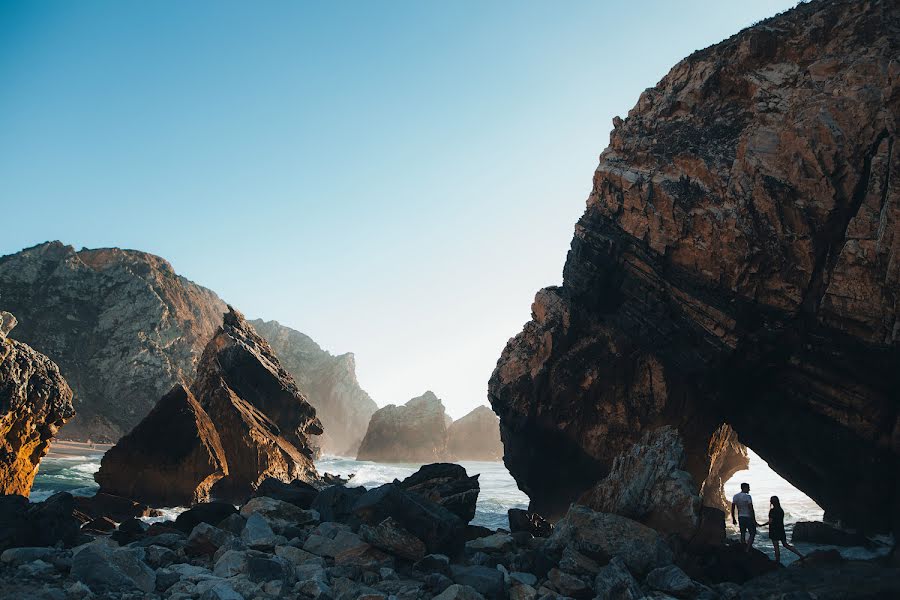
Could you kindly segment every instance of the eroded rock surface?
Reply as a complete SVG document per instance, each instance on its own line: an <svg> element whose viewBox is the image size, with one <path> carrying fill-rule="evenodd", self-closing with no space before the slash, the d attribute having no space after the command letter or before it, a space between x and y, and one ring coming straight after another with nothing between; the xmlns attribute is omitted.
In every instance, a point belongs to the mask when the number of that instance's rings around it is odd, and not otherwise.
<svg viewBox="0 0 900 600"><path fill-rule="evenodd" d="M430 390L421 396L410 400L402 406L388 405L375 412L371 417L366 434L359 448L357 459L381 462L401 462L428 463L444 461L449 459L448 444L448 429L452 421L446 413L441 400Z"/></svg>
<svg viewBox="0 0 900 600"><path fill-rule="evenodd" d="M274 321L252 320L251 324L260 335L267 340L277 354L283 366L294 378L297 384L314 407L325 431L319 441L323 452L340 455L355 456L367 429L370 417L378 408L367 392L361 388L356 376L355 356L351 353L333 356L304 334Z"/></svg>
<svg viewBox="0 0 900 600"><path fill-rule="evenodd" d="M479 406L461 418L451 423L448 434L448 451L454 460L471 461L497 461L503 458L503 448L499 432L499 421L495 413L486 406Z"/></svg>
<svg viewBox="0 0 900 600"><path fill-rule="evenodd" d="M0 313L0 494L15 494L28 497L41 459L48 452L50 443L61 427L75 415L72 401L72 391L54 362L25 344L6 337L18 321L6 311Z"/></svg>
<svg viewBox="0 0 900 600"><path fill-rule="evenodd" d="M778 472L847 524L883 529L886 514L899 515L900 493L900 325L897 300L900 295L900 194L897 156L900 4L856 1L808 2L686 58L643 95L624 121L617 118L608 148L602 153L585 213L576 226L562 286L540 290L532 307L533 319L505 348L489 384L489 397L500 418L506 464L538 512L559 514L571 500L609 473L613 459L639 440L645 431L666 424L676 426L684 439L687 469L704 491L719 489L706 483L718 451L715 435L725 422Z"/></svg>
<svg viewBox="0 0 900 600"><path fill-rule="evenodd" d="M100 469L95 476L102 492L135 499L156 506L188 505L209 500L209 492L213 485L227 473L227 464L224 451L214 424L190 391L180 384L167 393L140 423L103 456Z"/></svg>

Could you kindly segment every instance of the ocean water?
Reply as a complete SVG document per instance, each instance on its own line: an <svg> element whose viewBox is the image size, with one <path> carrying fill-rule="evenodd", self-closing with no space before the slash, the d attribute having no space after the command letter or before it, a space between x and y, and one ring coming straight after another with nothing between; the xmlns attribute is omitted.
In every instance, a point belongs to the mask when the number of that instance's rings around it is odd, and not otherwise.
<svg viewBox="0 0 900 600"><path fill-rule="evenodd" d="M740 482L750 483L759 522L767 521L770 495L778 495L785 511L785 523L789 541L794 523L806 520L822 520L824 512L816 503L773 471L764 460L751 451L749 470L738 472L725 486L726 497L730 498L739 491ZM68 491L76 495L91 496L98 488L92 476L98 470L104 449L93 451L85 447L84 451L71 455L51 453L42 460L31 494L31 500L38 502L59 491ZM507 511L511 508L527 508L528 497L517 488L514 480L501 462L483 462L467 461L461 463L470 475L479 474L480 491L473 523L494 529L508 527ZM316 462L319 472L351 477L347 485L373 487L409 476L420 468L419 464L389 464L360 461L344 457L326 456ZM889 552L891 539L884 536L876 540L882 545L874 551L855 547L834 547L847 558L866 559ZM774 558L774 550L765 527L758 530L755 547ZM145 519L151 521L173 519L184 508L164 508L161 516ZM833 547L797 543L797 548L804 554L816 549L827 549ZM729 538L739 539L738 529L732 526L729 517L727 524ZM783 549L781 562L788 564L798 557Z"/></svg>

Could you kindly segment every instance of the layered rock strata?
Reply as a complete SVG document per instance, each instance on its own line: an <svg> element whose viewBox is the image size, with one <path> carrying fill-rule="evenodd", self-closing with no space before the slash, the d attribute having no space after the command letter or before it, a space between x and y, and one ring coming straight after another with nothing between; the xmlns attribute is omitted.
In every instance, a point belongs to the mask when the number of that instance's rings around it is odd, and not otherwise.
<svg viewBox="0 0 900 600"><path fill-rule="evenodd" d="M355 357L351 352L335 356L324 350L308 336L274 321L252 320L251 324L258 333L269 342L286 370L291 373L300 388L314 407L325 431L320 440L322 451L331 454L355 456L367 429L370 418L378 408L367 392L361 388L356 376Z"/></svg>
<svg viewBox="0 0 900 600"><path fill-rule="evenodd" d="M503 458L503 446L500 438L498 418L491 409L485 406L479 406L463 417L451 423L448 433L448 450L453 460L468 461L497 461Z"/></svg>
<svg viewBox="0 0 900 600"><path fill-rule="evenodd" d="M357 456L357 460L369 460L379 462L401 462L424 463L447 460L449 456L447 445L448 441L448 429L452 421L446 413L441 400L430 390L421 396L410 400L402 406L390 405L381 408L372 415L365 436L361 442Z"/></svg>
<svg viewBox="0 0 900 600"><path fill-rule="evenodd" d="M6 336L18 323L11 313L0 310L0 494L15 494L28 497L41 459L48 452L50 443L63 425L75 415L72 400L72 392L56 364L27 345Z"/></svg>
<svg viewBox="0 0 900 600"><path fill-rule="evenodd" d="M900 515L900 323L898 319L900 227L900 162L897 158L900 6L895 2L808 2L686 58L641 97L626 119L615 119L609 147L602 153L584 215L578 222L563 274L563 285L539 291L532 307L533 319L505 348L489 383L489 398L500 418L506 464L537 510L557 514L574 498L609 473L614 458L640 439L645 431L667 424L676 426L684 439L687 470L704 489L717 453L715 434L724 422L778 472L845 524L883 529L885 514Z"/></svg>

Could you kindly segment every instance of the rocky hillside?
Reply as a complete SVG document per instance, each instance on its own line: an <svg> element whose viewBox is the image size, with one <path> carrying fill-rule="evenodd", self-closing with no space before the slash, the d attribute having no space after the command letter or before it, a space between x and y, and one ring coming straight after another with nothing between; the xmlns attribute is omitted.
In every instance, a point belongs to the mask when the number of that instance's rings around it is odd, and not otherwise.
<svg viewBox="0 0 900 600"><path fill-rule="evenodd" d="M472 460L477 461L497 461L503 458L503 448L499 432L499 421L495 413L489 408L485 406L479 406L458 420L452 422L448 431L448 450L453 460L464 461Z"/></svg>
<svg viewBox="0 0 900 600"><path fill-rule="evenodd" d="M355 456L367 428L371 416L379 407L360 386L356 377L354 356L351 352L335 356L324 350L307 335L273 321L254 320L251 324L260 335L266 339L275 351L284 367L294 378L297 384L315 408L325 430L319 441L323 452L340 455Z"/></svg>
<svg viewBox="0 0 900 600"><path fill-rule="evenodd" d="M49 242L0 258L0 297L5 307L22 321L13 336L53 358L74 391L77 415L65 429L65 438L113 442L133 427L176 382L190 378L203 349L221 323L225 305L214 293L176 274L167 260L142 252L116 249L76 250L59 242Z"/></svg>
<svg viewBox="0 0 900 600"><path fill-rule="evenodd" d="M360 444L357 459L381 462L400 462L425 463L448 460L448 430L452 422L441 401L433 392L428 391L421 396L410 400L404 405L388 405L376 411L372 416L365 436Z"/></svg>
<svg viewBox="0 0 900 600"><path fill-rule="evenodd" d="M614 118L609 147L602 153L584 215L577 223L561 286L539 291L532 307L533 318L505 349L490 380L489 397L500 418L506 463L535 508L553 514L610 472L614 457L625 454L647 431L662 425L676 426L684 442L685 467L698 487L718 476L723 422L776 470L846 524L884 529L887 515L900 515L900 245L900 165L896 146L900 108L900 6L897 2L836 0L807 2L682 60L654 87L646 90L625 119Z"/></svg>
<svg viewBox="0 0 900 600"><path fill-rule="evenodd" d="M13 494L28 497L41 458L48 452L50 442L64 424L73 417L72 392L56 366L51 360L24 344L8 338L7 334L17 325L16 318L8 312L0 311L0 495Z"/></svg>

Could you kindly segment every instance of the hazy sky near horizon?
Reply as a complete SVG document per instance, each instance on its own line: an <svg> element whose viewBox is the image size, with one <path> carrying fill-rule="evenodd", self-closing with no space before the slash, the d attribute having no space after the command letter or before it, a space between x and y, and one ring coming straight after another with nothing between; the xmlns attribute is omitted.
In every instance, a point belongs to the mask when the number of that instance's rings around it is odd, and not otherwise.
<svg viewBox="0 0 900 600"><path fill-rule="evenodd" d="M380 405L403 402L431 388L455 418L486 402L487 381L505 344L530 317L530 305L538 288L558 284L575 222L582 213L599 152L606 146L613 116L625 116L643 90L654 85L679 59L797 3L777 0L593 1L176 2L50 1L0 2L0 256L55 238L79 248L116 246L147 251L167 258L179 273L213 290L249 316L276 320L306 333L331 353L355 352L360 383Z"/></svg>

